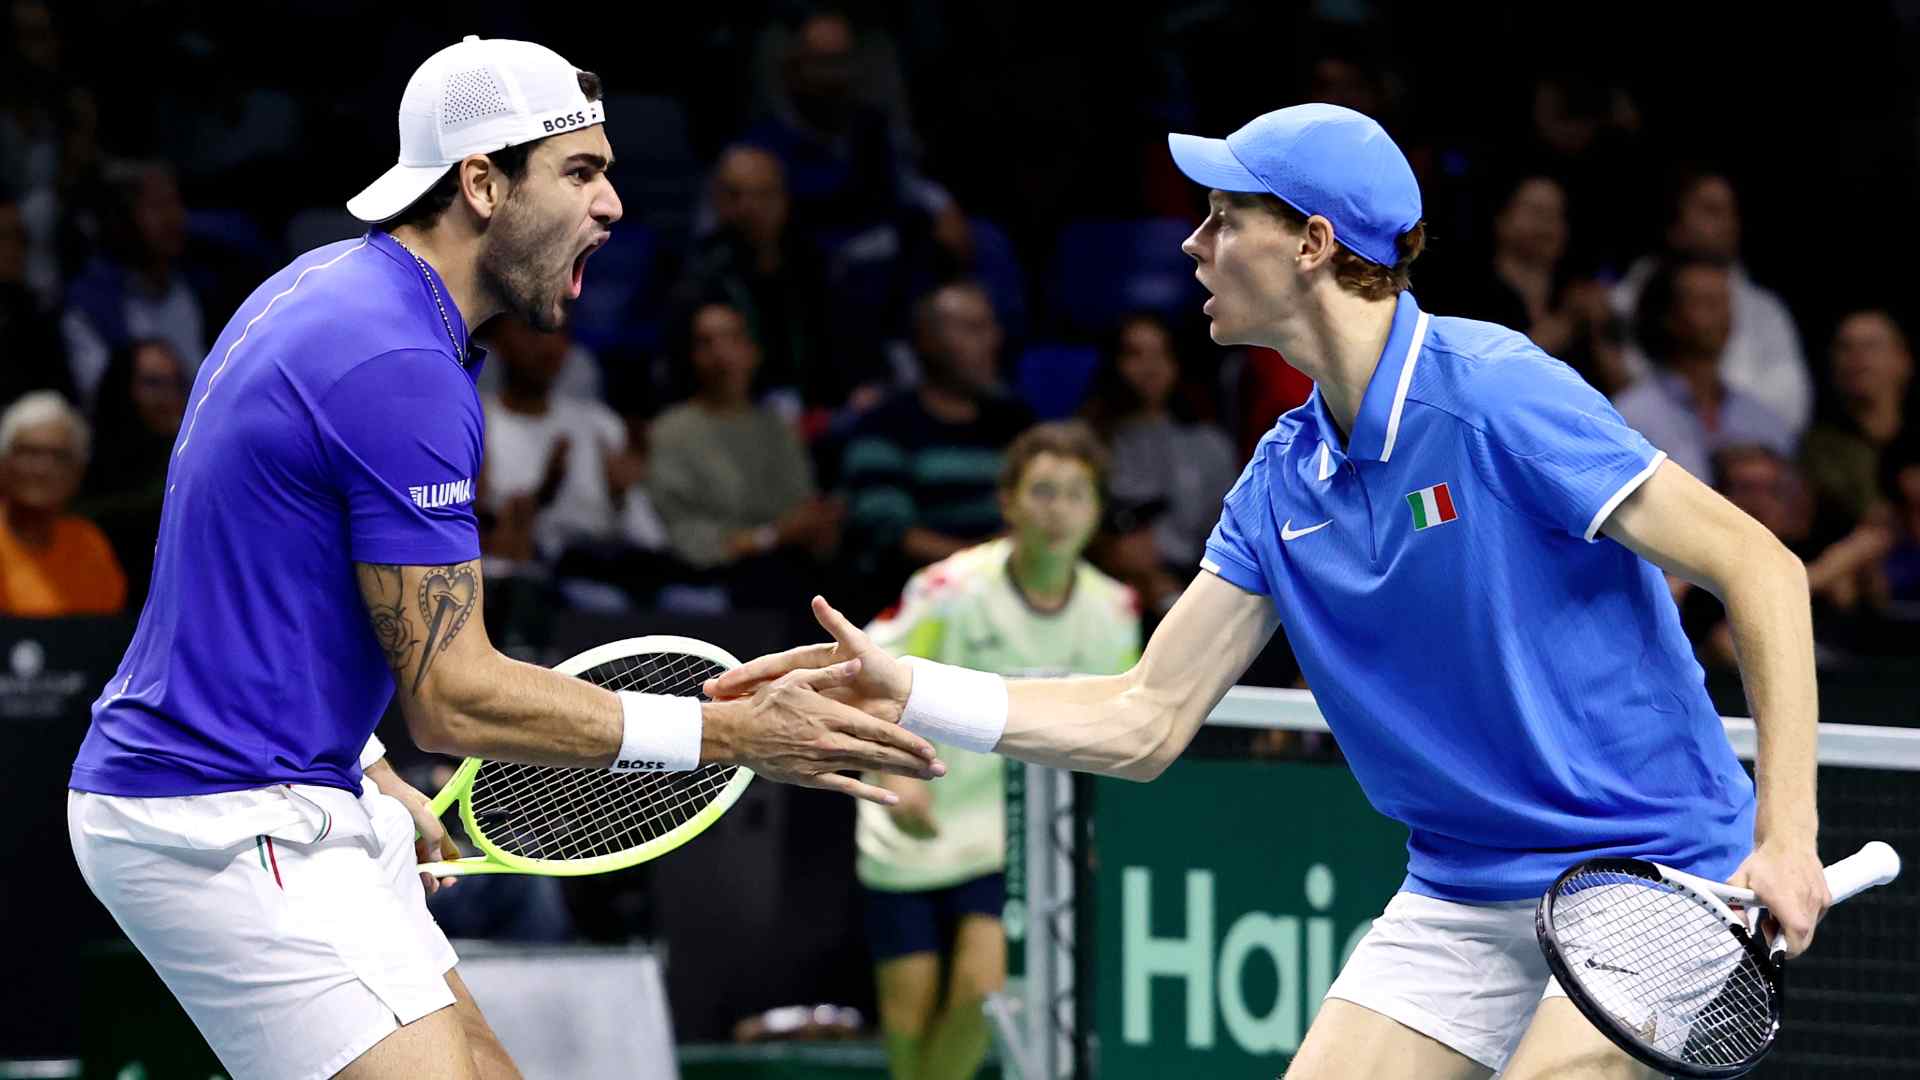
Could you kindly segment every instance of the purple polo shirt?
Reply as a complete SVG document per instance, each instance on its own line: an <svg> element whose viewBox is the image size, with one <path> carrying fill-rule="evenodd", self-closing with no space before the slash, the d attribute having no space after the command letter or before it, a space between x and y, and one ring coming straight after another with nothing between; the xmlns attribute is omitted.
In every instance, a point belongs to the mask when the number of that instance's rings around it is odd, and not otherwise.
<svg viewBox="0 0 1920 1080"><path fill-rule="evenodd" d="M358 755L391 699L395 685L356 583L355 562L441 566L476 559L480 553L472 500L483 448L483 416L474 381L482 359L444 285L386 233L309 251L268 280L240 306L200 368L171 458L150 594L123 662L101 695L69 781L73 789L122 796L188 796L286 783L359 790Z"/></svg>

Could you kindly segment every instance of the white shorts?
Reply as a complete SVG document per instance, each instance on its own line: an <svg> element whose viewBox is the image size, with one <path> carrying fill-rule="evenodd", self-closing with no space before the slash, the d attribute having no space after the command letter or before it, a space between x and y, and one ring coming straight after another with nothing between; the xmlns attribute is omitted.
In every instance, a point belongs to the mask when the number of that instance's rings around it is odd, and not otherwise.
<svg viewBox="0 0 1920 1080"><path fill-rule="evenodd" d="M404 805L365 782L359 798L341 790L301 785L174 798L129 798L70 791L68 805L70 839L84 879L180 1002L235 1080L307 1080L332 1076L399 1027L455 1002L445 975L458 959L427 909L416 865L413 820Z"/></svg>
<svg viewBox="0 0 1920 1080"><path fill-rule="evenodd" d="M1347 1001L1388 1017L1498 1072L1517 1048L1541 1000L1548 996L1566 996L1553 978L1536 941L1534 901L1466 905L1402 891L1395 895L1351 954L1325 996Z"/></svg>

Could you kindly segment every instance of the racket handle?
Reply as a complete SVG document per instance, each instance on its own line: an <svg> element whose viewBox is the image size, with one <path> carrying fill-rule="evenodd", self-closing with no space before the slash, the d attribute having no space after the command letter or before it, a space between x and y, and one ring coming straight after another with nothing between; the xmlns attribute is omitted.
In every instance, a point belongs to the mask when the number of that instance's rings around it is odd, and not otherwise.
<svg viewBox="0 0 1920 1080"><path fill-rule="evenodd" d="M1833 903L1837 904L1869 888L1885 884L1895 879L1901 871L1901 861L1897 852L1883 841L1872 841L1861 848L1858 852L1827 867L1825 875Z"/></svg>

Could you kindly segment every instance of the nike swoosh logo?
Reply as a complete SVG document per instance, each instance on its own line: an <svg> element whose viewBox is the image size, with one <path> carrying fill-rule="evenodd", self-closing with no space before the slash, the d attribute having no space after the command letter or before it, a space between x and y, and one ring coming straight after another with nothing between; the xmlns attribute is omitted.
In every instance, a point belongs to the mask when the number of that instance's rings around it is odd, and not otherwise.
<svg viewBox="0 0 1920 1080"><path fill-rule="evenodd" d="M1290 541L1317 531L1326 527L1331 524L1331 519L1297 531L1292 529L1290 518L1283 526L1281 537L1283 541Z"/></svg>

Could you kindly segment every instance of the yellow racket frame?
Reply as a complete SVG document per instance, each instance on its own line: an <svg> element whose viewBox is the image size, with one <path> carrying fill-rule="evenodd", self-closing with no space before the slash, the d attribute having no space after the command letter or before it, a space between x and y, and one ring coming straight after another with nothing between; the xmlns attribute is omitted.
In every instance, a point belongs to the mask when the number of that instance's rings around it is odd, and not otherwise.
<svg viewBox="0 0 1920 1080"><path fill-rule="evenodd" d="M449 781L429 804L438 818L457 800L467 835L483 854L454 860L419 864L419 871L441 878L484 874L520 874L544 876L583 876L622 870L659 857L679 848L707 829L734 804L755 775L747 767L737 766L726 787L705 807L687 821L663 835L630 850L578 860L535 859L502 850L488 838L473 815L470 785L485 759L471 757L464 760ZM669 635L651 635L614 641L582 652L555 666L557 672L573 676L615 660L651 654L676 653L700 657L730 670L741 662L723 649L698 639Z"/></svg>

